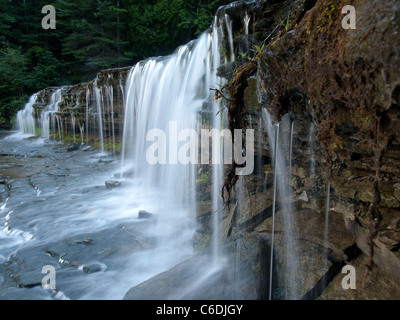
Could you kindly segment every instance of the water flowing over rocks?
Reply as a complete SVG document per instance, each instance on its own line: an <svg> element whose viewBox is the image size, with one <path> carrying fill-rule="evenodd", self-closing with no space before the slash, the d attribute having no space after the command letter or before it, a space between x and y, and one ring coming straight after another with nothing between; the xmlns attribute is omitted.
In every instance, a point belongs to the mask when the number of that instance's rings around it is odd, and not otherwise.
<svg viewBox="0 0 400 320"><path fill-rule="evenodd" d="M134 224L108 227L108 231L122 247L115 255L134 252L160 254L165 260L162 268L148 274L138 267L146 275L133 281L124 299L400 299L400 208L399 53L400 11L396 1L350 1L358 11L357 30L344 30L341 25L343 1L315 0L271 1L239 1L219 9L212 28L198 40L180 48L170 57L149 59L132 68L104 70L92 82L61 88L47 88L34 95L20 115L22 131L36 135L34 124L41 129L41 136L75 144L77 154L92 153L95 149L121 157L122 167L113 177L122 181L108 180L105 186L120 193L127 187L125 181L140 178L140 188L159 186L157 201L161 207L142 207L157 213L157 222L148 211L135 211L131 214L156 231L150 236ZM168 171L161 166L150 167L143 159L147 129L167 128L168 120L177 120L193 129L208 128L253 129L255 134L254 150L256 167L251 175L238 177L229 174L234 167L227 165L203 164L192 167L177 165ZM113 249L103 232L78 235L94 243L58 242L40 247L40 257L51 263L56 258L61 269L73 266L92 276L113 269ZM48 169L37 154L30 154L31 167L27 168L24 158L14 154L1 157L0 173L15 179L34 176L41 172L59 179L75 178L67 168ZM36 261L24 262L29 250L25 248L7 263L18 270L18 284L35 286L38 280L31 272ZM341 268L346 265L355 266L357 273L357 290L343 290ZM0 202L7 198L9 180L0 175ZM179 258L168 260L168 246L186 248ZM92 166L114 166L113 160L102 162L97 157ZM77 262L81 248L89 254L85 263ZM3 169L3 162L12 161L20 170ZM105 262L92 255L92 247L105 254ZM187 81L189 75L198 82L196 87ZM180 98L176 100L167 99L166 92ZM86 143L94 148L82 148L80 143ZM31 183L34 193L39 190ZM216 93L214 100L210 88ZM134 209L123 207L127 212Z"/></svg>

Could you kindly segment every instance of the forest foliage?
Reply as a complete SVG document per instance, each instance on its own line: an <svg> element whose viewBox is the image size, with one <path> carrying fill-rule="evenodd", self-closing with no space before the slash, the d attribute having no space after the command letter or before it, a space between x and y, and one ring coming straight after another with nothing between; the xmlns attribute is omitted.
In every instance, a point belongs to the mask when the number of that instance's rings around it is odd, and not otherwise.
<svg viewBox="0 0 400 320"><path fill-rule="evenodd" d="M230 0L59 0L0 0L0 123L11 121L16 112L21 109L31 94L46 87L73 84L92 79L101 69L128 66L149 57L170 54L177 47L195 38L210 26L217 8L221 5L229 3ZM43 29L41 23L45 15L40 12L45 5L53 5L56 10L56 29Z"/></svg>

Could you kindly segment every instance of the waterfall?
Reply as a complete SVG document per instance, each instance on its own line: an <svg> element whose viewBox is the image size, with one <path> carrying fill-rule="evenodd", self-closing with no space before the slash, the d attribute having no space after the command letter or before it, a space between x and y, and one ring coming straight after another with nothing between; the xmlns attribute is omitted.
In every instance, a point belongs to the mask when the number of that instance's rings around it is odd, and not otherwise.
<svg viewBox="0 0 400 320"><path fill-rule="evenodd" d="M103 154L105 150L104 148L103 121L104 108L103 97L101 93L101 89L99 88L97 83L98 79L96 78L93 84L93 90L95 94L95 101L97 110L98 126L99 135L100 141L100 149Z"/></svg>
<svg viewBox="0 0 400 320"><path fill-rule="evenodd" d="M86 99L85 114L86 124L85 122L86 138L86 142L89 143L89 113L90 95L90 90L89 85L86 90Z"/></svg>
<svg viewBox="0 0 400 320"><path fill-rule="evenodd" d="M20 132L26 134L35 135L36 133L35 123L34 112L34 106L36 103L38 94L33 94L30 98L28 102L25 106L23 110L19 111L17 114L17 120L18 128Z"/></svg>
<svg viewBox="0 0 400 320"><path fill-rule="evenodd" d="M115 125L114 120L115 122L114 115L114 97L113 86L109 85L105 87L106 95L109 108L109 112L111 119L110 134L112 138L112 150L113 156L115 156L116 150L116 146L115 129Z"/></svg>
<svg viewBox="0 0 400 320"><path fill-rule="evenodd" d="M330 205L330 200L331 186L330 177L328 177L329 181L328 182L327 190L326 203L325 219L324 234L324 242L326 257L325 256L326 260L325 263L327 266L328 260L328 255L329 249L328 251L329 245L329 225Z"/></svg>
<svg viewBox="0 0 400 320"><path fill-rule="evenodd" d="M53 92L50 103L42 112L41 126L45 137L50 137L52 130L57 129L60 138L64 135L64 130L71 127L74 139L78 124L82 141L85 133L87 143L93 133L99 138L101 151L116 153L116 133L114 113L114 97L118 97L118 89L121 93L124 106L124 120L122 138L121 173L133 169L134 174L132 179L122 181L124 187L135 189L139 184L143 192L151 194L151 201L142 201L149 206L142 209L153 213L157 218L155 225L150 232L156 236L157 249L147 263L150 267L156 265L155 269L163 271L185 259L193 254L193 237L197 227L196 223L198 166L194 164L181 163L180 159L185 146L197 139L186 135L190 129L198 133L204 128L216 130L220 132L227 127L227 112L223 107L223 101L214 101L212 88L222 89L227 80L217 75L218 68L222 65L233 67L235 60L235 50L233 38L233 23L227 13L215 18L211 29L203 34L197 39L179 48L171 56L150 58L135 65L130 71L125 83L111 83L112 75L105 80L99 74L93 82L83 85L84 91L69 117L60 118L60 102L64 101L68 111L75 101L71 102L69 98L75 94L70 90L67 97L63 96L62 88ZM212 155L219 154L220 163L210 163L211 170L207 172L211 187L212 234L211 245L211 261L215 270L224 261L221 246L221 236L220 227L223 204L221 193L224 180L223 138L219 135L220 144L212 143ZM248 31L250 19L248 14L244 23L246 36ZM149 151L153 151L156 162L149 161ZM202 111L211 114L210 120L202 118ZM122 173L120 179L127 178ZM80 118L78 112L84 114ZM81 101L83 111L80 111ZM160 147L165 141L165 147Z"/></svg>
<svg viewBox="0 0 400 320"><path fill-rule="evenodd" d="M235 61L235 56L233 39L232 24L232 22L229 16L230 15L225 14L225 20L228 36L229 43L230 47L230 55L231 53L230 61L233 62Z"/></svg>
<svg viewBox="0 0 400 320"><path fill-rule="evenodd" d="M213 119L211 126L220 130L223 123L223 114L218 103L213 102L211 88L220 87L222 81L216 74L221 62L219 51L221 27L217 27L216 20L211 31L202 34L199 39L179 48L172 56L160 58L151 58L136 65L129 74L126 86L126 100L122 152L122 171L134 167L136 179L141 180L144 187L157 189L159 193L157 201L158 231L161 247L170 252L170 248L179 244L182 252L192 252L191 243L196 224L195 216L196 208L196 184L197 174L195 165L178 163L177 158L179 147L188 139L183 133L187 130L195 130L201 127L201 118L199 114L205 101L212 104ZM163 139L166 144L165 163L158 163L151 165L146 157L150 144L146 141L156 141L155 136L148 136L154 129L166 134ZM223 162L222 165L213 165L212 189L213 195L213 209L219 209L222 203L220 194L223 178ZM214 258L219 255L218 240L218 215L214 216L214 242L213 246ZM164 254L163 259L166 263L177 258ZM218 153L222 150L212 150ZM159 149L159 153L164 151Z"/></svg>
<svg viewBox="0 0 400 320"><path fill-rule="evenodd" d="M212 255L214 265L219 263L221 253L219 244L220 240L219 219L221 207L223 207L220 191L222 187L223 177L223 163L222 160L220 164L213 164L212 169L212 204L213 219L212 223L213 227L212 242ZM214 70L218 68L220 64L220 56L218 51L219 39L219 32L222 33L222 24L220 25L221 29L218 30L217 25L217 17L215 20L213 30L212 54ZM218 130L222 129L223 123L224 113L221 109L220 104L213 103L213 116L212 128ZM215 144L213 144L212 154L218 154L221 156L222 152L222 148L218 151ZM217 81L215 71L211 75L211 80L212 85L215 85Z"/></svg>
<svg viewBox="0 0 400 320"><path fill-rule="evenodd" d="M249 32L249 23L251 19L251 17L249 16L247 11L246 11L244 19L245 31L245 35L248 36Z"/></svg>
<svg viewBox="0 0 400 320"><path fill-rule="evenodd" d="M248 13L247 11L246 11L244 19L244 27L245 31L244 32L246 37L245 38L245 46L246 50L249 50L249 42L248 38L249 32L249 25L251 18Z"/></svg>
<svg viewBox="0 0 400 320"><path fill-rule="evenodd" d="M61 127L60 129L58 126L57 131L55 127L56 122L55 118L58 117L56 112L59 112L59 105L61 101L61 95L62 89L58 89L52 94L49 105L47 105L41 114L40 125L42 133L42 136L46 138L50 138L51 131L52 132L60 132Z"/></svg>
<svg viewBox="0 0 400 320"><path fill-rule="evenodd" d="M274 155L274 160L273 164L274 168L273 191L273 195L272 219L271 245L270 265L269 286L269 299L272 300L272 295L273 273L274 250L275 231L276 209L277 187L277 160L279 144L279 125L277 125L275 130L274 149L273 153Z"/></svg>
<svg viewBox="0 0 400 320"><path fill-rule="evenodd" d="M217 70L223 58L220 54L221 40L224 36L223 27L225 23L231 50L231 59L234 59L232 25L228 15L219 21L216 17L211 31L202 34L199 39L179 48L172 56L160 58L152 58L137 64L129 74L125 90L126 94L125 117L122 150L122 165L121 172L134 168L137 179L141 179L148 188L156 186L160 190L159 209L159 217L160 233L165 245L172 238L176 238L180 230L186 230L179 241L190 246L195 226L196 198L196 183L197 177L196 166L177 163L177 152L185 137L180 134L186 130L198 130L203 126L199 114L206 102L212 105L212 120L210 124L213 129L223 130L225 116L220 103L213 101L211 88L220 88L224 83L223 79L217 77ZM223 180L223 160L218 164L212 164L212 194L213 228L212 243L213 261L218 262L220 257L219 212L223 205L221 195ZM165 133L166 151L166 164L150 165L146 157L149 145L146 141L153 138L146 135L156 129ZM223 146L216 150L218 144L212 143L212 153L222 155Z"/></svg>

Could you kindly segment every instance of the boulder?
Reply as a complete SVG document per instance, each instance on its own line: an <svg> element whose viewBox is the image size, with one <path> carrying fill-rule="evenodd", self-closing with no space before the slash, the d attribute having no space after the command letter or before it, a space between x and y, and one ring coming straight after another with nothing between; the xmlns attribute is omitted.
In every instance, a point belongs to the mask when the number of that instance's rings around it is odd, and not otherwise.
<svg viewBox="0 0 400 320"><path fill-rule="evenodd" d="M105 182L106 187L109 189L111 189L119 187L121 184L121 182L114 180L109 180Z"/></svg>
<svg viewBox="0 0 400 320"><path fill-rule="evenodd" d="M0 130L12 130L13 125L10 123L2 123L4 124L0 124Z"/></svg>
<svg viewBox="0 0 400 320"><path fill-rule="evenodd" d="M104 264L98 263L94 263L89 265L84 265L82 268L82 269L85 273L90 274L97 273L105 270L106 266Z"/></svg>
<svg viewBox="0 0 400 320"><path fill-rule="evenodd" d="M153 217L154 216L153 214L148 212L144 210L140 210L138 214L138 219L149 219Z"/></svg>
<svg viewBox="0 0 400 320"><path fill-rule="evenodd" d="M130 289L125 296L123 300L221 300L231 300L235 299L246 300L265 299L268 292L269 268L269 260L270 253L265 241L254 233L232 238L224 243L222 250L226 259L226 263L214 263L213 258L207 255L195 256L152 278Z"/></svg>
<svg viewBox="0 0 400 320"><path fill-rule="evenodd" d="M66 150L68 151L66 152L71 152L79 150L80 146L80 144L74 143L72 144L70 144L68 145Z"/></svg>

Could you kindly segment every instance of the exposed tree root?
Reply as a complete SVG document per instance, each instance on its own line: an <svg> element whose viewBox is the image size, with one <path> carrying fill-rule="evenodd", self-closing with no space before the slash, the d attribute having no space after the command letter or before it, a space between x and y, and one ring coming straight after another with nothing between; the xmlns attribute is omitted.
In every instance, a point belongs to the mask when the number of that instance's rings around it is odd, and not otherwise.
<svg viewBox="0 0 400 320"><path fill-rule="evenodd" d="M248 85L248 79L257 72L257 65L256 59L251 61L238 68L230 82L223 88L227 93L229 99L224 96L221 91L215 89L215 94L214 98L217 100L221 98L225 99L227 103L228 113L228 129L233 133L235 129L245 130L245 117L247 113L244 101L244 92ZM226 175L221 192L225 205L229 205L231 201L231 192L235 185L238 179L236 172L237 165L234 160Z"/></svg>

